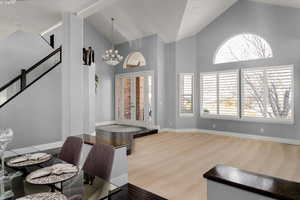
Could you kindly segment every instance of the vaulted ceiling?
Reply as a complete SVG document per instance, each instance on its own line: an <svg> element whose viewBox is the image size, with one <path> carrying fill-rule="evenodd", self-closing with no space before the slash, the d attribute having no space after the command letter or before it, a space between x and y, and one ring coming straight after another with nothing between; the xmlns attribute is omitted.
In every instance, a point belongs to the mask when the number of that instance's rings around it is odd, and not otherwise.
<svg viewBox="0 0 300 200"><path fill-rule="evenodd" d="M13 5L0 5L0 38L9 35L17 30L21 30L29 32L40 33L61 21L61 14L64 12L72 12L81 15L101 33L109 39L111 39L111 30L110 17L116 18L115 26L117 32L115 38L116 43L118 43L139 38L153 34L157 34L166 42L172 42L193 35L201 30L205 27L239 0L17 0L17 3ZM264 3L268 3L283 6L287 6L300 8L300 0L251 0Z"/></svg>
<svg viewBox="0 0 300 200"><path fill-rule="evenodd" d="M117 21L115 22L118 33L115 39L116 43L118 43L143 37L152 34L157 34L166 42L175 41L194 34L198 32L235 3L238 0L159 0L118 0L116 3L88 17L87 20L96 27L98 31L110 38L110 26L109 21L111 17L115 17Z"/></svg>
<svg viewBox="0 0 300 200"><path fill-rule="evenodd" d="M0 5L0 38L4 37L13 33L19 30L29 32L40 33L62 20L61 19L62 12L76 12L84 8L97 1L98 0L17 0L16 4L10 5Z"/></svg>

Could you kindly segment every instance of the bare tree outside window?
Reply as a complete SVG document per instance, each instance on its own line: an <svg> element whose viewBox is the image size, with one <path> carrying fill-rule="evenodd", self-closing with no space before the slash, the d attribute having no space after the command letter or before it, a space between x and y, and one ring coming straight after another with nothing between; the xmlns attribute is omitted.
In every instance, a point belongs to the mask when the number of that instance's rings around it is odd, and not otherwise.
<svg viewBox="0 0 300 200"><path fill-rule="evenodd" d="M284 67L277 67L264 69L252 70L245 70L243 74L244 80L244 116L253 117L275 118L278 119L291 119L292 99L292 81L293 71L291 66Z"/></svg>
<svg viewBox="0 0 300 200"><path fill-rule="evenodd" d="M269 44L261 37L257 35L251 34L240 34L230 39L223 44L219 49L215 57L214 63L216 64L234 62L244 61L251 60L267 58L269 58L273 57L272 49L271 48Z"/></svg>
<svg viewBox="0 0 300 200"><path fill-rule="evenodd" d="M293 80L293 66L282 66L278 67L272 67L251 69L246 69L242 71L243 80L242 85L243 94L242 101L243 108L242 117L250 117L274 119L285 119L289 120L292 119L292 102L293 86L292 88ZM271 58L273 55L272 49L266 40L259 36L254 34L239 34L226 41L218 50L215 56L214 64L246 61L250 60Z"/></svg>

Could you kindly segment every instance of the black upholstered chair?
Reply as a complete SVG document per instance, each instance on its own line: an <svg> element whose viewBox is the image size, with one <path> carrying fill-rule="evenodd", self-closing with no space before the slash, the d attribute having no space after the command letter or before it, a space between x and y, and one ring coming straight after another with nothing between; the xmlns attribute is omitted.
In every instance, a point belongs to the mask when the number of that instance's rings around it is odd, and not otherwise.
<svg viewBox="0 0 300 200"><path fill-rule="evenodd" d="M62 160L68 163L78 166L81 154L82 144L83 146L83 140L81 139L82 138L70 136L72 137L68 137L64 143L60 152L59 157Z"/></svg>
<svg viewBox="0 0 300 200"><path fill-rule="evenodd" d="M92 148L88 155L83 167L83 171L90 176L96 176L101 178L107 181L111 180L110 179L113 164L114 156L114 149L112 146L105 144L94 144Z"/></svg>

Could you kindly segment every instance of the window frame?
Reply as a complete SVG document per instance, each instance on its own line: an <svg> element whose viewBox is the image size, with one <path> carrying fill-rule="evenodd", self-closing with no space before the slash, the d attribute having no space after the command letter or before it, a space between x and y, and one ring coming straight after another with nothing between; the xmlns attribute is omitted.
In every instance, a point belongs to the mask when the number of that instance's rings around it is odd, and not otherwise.
<svg viewBox="0 0 300 200"><path fill-rule="evenodd" d="M210 119L215 119L234 120L239 120L240 116L240 108L241 110L240 101L240 74L239 69L232 69L228 70L216 71L210 72L206 72L200 73L200 117ZM225 73L227 72L237 72L237 115L235 116L224 115L216 114L205 114L203 111L203 85L202 81L203 79L203 75L210 74L216 74L217 76L217 87L216 85L217 91L217 111L219 114L219 73Z"/></svg>
<svg viewBox="0 0 300 200"><path fill-rule="evenodd" d="M258 122L263 123L268 123L287 124L293 124L295 123L294 119L295 113L295 105L294 92L295 94L294 69L294 65L282 65L278 66L258 67L248 68L244 68L240 70L241 75L240 78L240 88L241 86L240 92L241 90L240 98L241 104L240 109L241 107L240 114L240 121ZM243 100L245 95L244 92L244 71L245 71L249 69L254 70L259 70L259 69L264 71L264 76L265 76L266 70L275 68L278 67L291 67L292 69L292 80L291 78L292 83L291 87L292 91L291 96L291 119L270 118L258 117L252 117L244 116L244 102ZM267 99L266 90L264 98L267 103ZM265 78L264 79L265 84L264 87L266 87L267 81L266 83L267 79Z"/></svg>
<svg viewBox="0 0 300 200"><path fill-rule="evenodd" d="M195 115L195 73L179 73L178 76L178 83L179 87L178 98L178 109L179 117L183 118L194 117ZM192 113L182 113L181 110L181 98L183 90L183 85L181 83L185 75L192 75L192 109L193 107Z"/></svg>
<svg viewBox="0 0 300 200"><path fill-rule="evenodd" d="M263 60L270 59L274 58L274 52L272 47L269 41L263 37L255 33L247 32L241 32L243 33L236 34L230 37L223 41L222 41L221 45L218 46L214 53L213 59L212 61L213 65L223 65L235 63L246 62L258 60ZM219 52L224 45L230 40L243 35L253 35L258 37L262 39L269 47L271 51L271 55L270 57L260 58L249 59L245 60L233 61L229 61L217 63L216 60L217 57Z"/></svg>

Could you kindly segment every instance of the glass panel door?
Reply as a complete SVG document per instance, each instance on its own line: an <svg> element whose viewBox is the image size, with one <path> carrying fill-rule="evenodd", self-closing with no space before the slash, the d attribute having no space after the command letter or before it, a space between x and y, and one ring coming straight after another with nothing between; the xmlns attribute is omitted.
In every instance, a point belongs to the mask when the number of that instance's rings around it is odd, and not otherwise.
<svg viewBox="0 0 300 200"><path fill-rule="evenodd" d="M123 119L126 120L131 120L133 116L132 113L132 107L134 106L132 100L133 100L132 95L132 79L128 78L124 79L124 84L123 88L124 94L124 106Z"/></svg>
<svg viewBox="0 0 300 200"><path fill-rule="evenodd" d="M118 121L133 122L133 124L139 123L151 124L153 119L153 104L152 100L153 94L153 83L152 79L153 77L152 73L142 72L144 73L132 73L117 75L116 77L115 88L116 92L115 96L116 102L116 118Z"/></svg>
<svg viewBox="0 0 300 200"><path fill-rule="evenodd" d="M136 89L135 93L137 94L135 95L136 101L136 113L135 120L145 121L144 110L144 104L145 106L144 97L144 77L140 76L135 78Z"/></svg>

